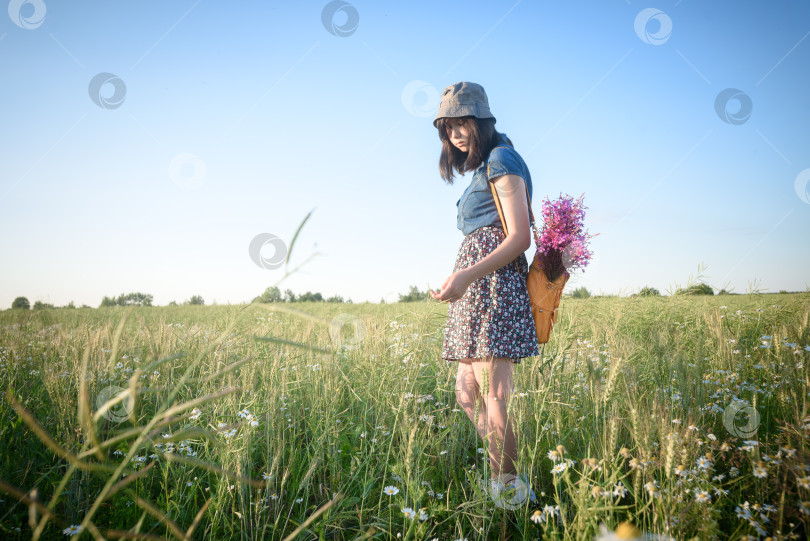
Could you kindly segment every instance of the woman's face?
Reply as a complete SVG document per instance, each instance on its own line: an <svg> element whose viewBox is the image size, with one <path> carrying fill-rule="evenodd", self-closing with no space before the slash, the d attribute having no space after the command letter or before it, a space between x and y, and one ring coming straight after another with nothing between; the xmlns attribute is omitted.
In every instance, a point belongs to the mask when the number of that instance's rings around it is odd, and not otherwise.
<svg viewBox="0 0 810 541"><path fill-rule="evenodd" d="M469 131L462 126L462 120L458 118L448 118L446 124L447 135L452 144L457 148L463 152L467 152L469 149Z"/></svg>

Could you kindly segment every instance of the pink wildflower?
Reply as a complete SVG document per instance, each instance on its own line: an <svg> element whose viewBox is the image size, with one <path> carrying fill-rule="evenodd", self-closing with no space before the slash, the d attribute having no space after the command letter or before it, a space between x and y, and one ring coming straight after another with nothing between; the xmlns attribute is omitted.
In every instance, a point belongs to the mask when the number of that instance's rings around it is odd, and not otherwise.
<svg viewBox="0 0 810 541"><path fill-rule="evenodd" d="M543 225L539 234L535 231L535 240L544 270L549 280L553 281L562 274L578 268L584 268L589 263L592 253L588 248L589 239L597 235L589 235L584 226L585 207L582 201L584 194L575 201L567 194L552 202L547 197L542 206Z"/></svg>

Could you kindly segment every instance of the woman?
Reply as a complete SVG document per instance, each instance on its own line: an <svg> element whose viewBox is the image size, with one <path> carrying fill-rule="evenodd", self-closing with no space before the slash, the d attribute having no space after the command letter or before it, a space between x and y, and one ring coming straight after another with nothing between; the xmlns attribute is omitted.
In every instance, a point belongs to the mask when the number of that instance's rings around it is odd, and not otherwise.
<svg viewBox="0 0 810 541"><path fill-rule="evenodd" d="M531 245L530 223L527 198L532 194L531 178L527 166L506 135L494 131L495 117L491 114L484 88L472 82L459 82L444 89L439 110L433 122L442 143L440 170L442 178L451 185L454 170L462 174L473 170L472 180L457 203L458 210L457 225L464 235L452 274L443 282L440 292L430 292L435 299L450 303L444 337L442 356L447 362L457 362L456 398L485 442L488 434L491 472L490 494L500 508L507 506L505 487L536 500L524 476L516 477L517 446L511 420L507 418L508 399L513 388L512 364L520 364L521 358L539 355L538 343L527 290L528 262L524 253ZM504 232L489 182L495 184L509 235ZM489 388L484 398L481 393L484 370L488 374ZM479 417L475 418L475 403L482 399Z"/></svg>

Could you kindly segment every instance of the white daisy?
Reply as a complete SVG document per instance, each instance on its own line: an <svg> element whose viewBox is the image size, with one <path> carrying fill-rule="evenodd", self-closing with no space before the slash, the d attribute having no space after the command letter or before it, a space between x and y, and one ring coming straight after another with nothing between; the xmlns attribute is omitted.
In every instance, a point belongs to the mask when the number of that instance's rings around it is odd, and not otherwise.
<svg viewBox="0 0 810 541"><path fill-rule="evenodd" d="M63 530L63 534L68 535L73 535L81 532L82 530L82 526L78 525L72 525L67 528Z"/></svg>
<svg viewBox="0 0 810 541"><path fill-rule="evenodd" d="M697 502L704 503L709 502L711 501L711 497L710 495L707 491L703 490L698 490L696 491L695 492L695 498Z"/></svg>

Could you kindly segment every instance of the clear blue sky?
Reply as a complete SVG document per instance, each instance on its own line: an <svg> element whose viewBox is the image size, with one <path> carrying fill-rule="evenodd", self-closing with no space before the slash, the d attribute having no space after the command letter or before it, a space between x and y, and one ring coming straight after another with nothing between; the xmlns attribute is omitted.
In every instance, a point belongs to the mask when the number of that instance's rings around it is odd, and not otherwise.
<svg viewBox="0 0 810 541"><path fill-rule="evenodd" d="M1 178L0 307L7 308L17 295L62 306L70 301L97 306L103 297L137 290L153 294L155 305L202 295L207 303L245 303L282 278L283 269L261 269L248 255L253 237L268 232L289 241L306 213L315 208L292 253L293 267L318 252L302 269L277 285L300 293L310 290L363 302L394 301L412 285L437 288L450 273L463 235L456 227L456 201L471 179L470 173L448 187L438 173L439 140L432 122L442 88L459 81L475 81L486 89L498 130L509 135L531 170L538 218L543 197L585 193L594 263L568 283L595 292L629 294L648 284L663 291L684 283L702 262L707 283L744 293L753 281L766 291L803 290L810 285L810 209L805 172L810 166L810 5L806 2L664 0L651 5L634 0L463 2L353 2L327 17L340 30L358 14L357 27L331 33L322 21L328 2L98 1L67 2L14 0L0 19ZM98 73L115 74L125 86L116 98L112 84L100 85L101 100L119 100L107 109L91 100L89 85ZM732 124L719 118L716 96L729 87L743 92L720 110L733 119L750 99L751 115Z"/></svg>

